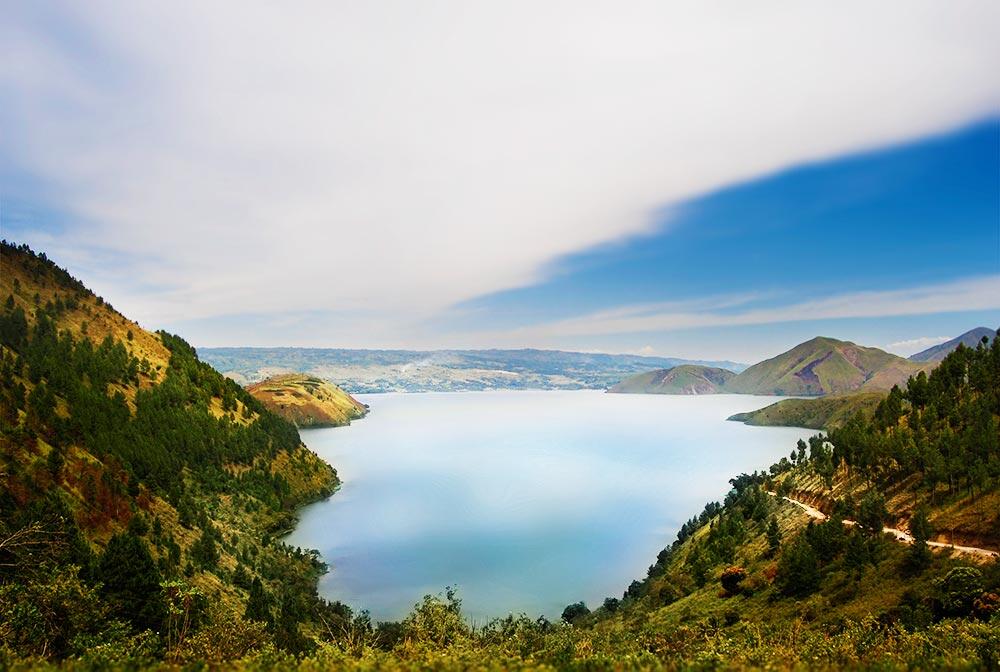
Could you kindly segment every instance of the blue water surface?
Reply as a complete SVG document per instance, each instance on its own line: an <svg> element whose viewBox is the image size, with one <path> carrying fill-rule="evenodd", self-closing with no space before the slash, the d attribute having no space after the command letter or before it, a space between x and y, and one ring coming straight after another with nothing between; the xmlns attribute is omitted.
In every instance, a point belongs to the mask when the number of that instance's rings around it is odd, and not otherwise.
<svg viewBox="0 0 1000 672"><path fill-rule="evenodd" d="M423 595L457 586L466 615L480 621L513 612L557 618L565 605L582 599L595 607L607 596L618 596L633 579L643 577L659 551L673 540L680 525L710 500L724 497L732 475L764 468L792 451L797 439L811 433L805 429L752 427L725 420L731 414L772 404L775 398L740 395L680 396L607 394L595 391L498 391L494 392L361 395L371 407L370 416L347 427L302 431L306 444L337 468L344 485L333 497L303 509L300 523L286 541L292 545L318 549L332 570L319 581L322 596L370 611L375 620L402 618Z"/></svg>

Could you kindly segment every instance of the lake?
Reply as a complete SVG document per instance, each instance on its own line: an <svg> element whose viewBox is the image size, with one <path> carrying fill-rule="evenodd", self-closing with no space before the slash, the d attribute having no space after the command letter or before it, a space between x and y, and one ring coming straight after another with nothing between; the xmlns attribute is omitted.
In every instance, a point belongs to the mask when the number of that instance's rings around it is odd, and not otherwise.
<svg viewBox="0 0 1000 672"><path fill-rule="evenodd" d="M798 438L810 435L806 429L753 427L725 420L734 413L773 404L775 398L740 395L678 396L606 394L598 391L498 391L494 392L358 395L371 409L370 415L348 427L301 431L305 444L336 467L344 485L332 498L303 508L299 525L286 540L291 545L318 549L331 569L319 582L322 596L368 610L378 620L402 618L423 595L457 586L466 614L480 621L512 612L557 619L565 605L582 599L594 608L607 596L619 596L633 579L643 577L658 551L672 542L681 523L700 512L705 502L725 496L731 476L764 468L791 452Z"/></svg>

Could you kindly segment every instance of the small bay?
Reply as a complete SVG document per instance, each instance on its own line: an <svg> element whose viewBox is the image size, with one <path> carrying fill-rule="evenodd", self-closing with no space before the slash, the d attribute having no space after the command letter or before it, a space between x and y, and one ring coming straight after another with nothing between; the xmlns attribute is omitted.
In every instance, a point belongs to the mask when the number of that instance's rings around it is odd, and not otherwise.
<svg viewBox="0 0 1000 672"><path fill-rule="evenodd" d="M479 621L513 612L556 619L565 605L582 599L595 608L607 596L619 596L633 579L643 577L659 550L672 542L681 524L727 492L729 477L764 468L791 452L797 439L813 433L807 429L745 426L725 419L733 413L761 408L776 399L743 395L679 396L605 394L597 391L495 391L475 393L380 394L358 396L372 408L370 416L347 427L301 431L307 445L338 469L343 485L333 497L306 507L286 543L319 550L331 569L319 582L322 596L370 611L377 620L401 618L424 595L457 586L465 613Z"/></svg>

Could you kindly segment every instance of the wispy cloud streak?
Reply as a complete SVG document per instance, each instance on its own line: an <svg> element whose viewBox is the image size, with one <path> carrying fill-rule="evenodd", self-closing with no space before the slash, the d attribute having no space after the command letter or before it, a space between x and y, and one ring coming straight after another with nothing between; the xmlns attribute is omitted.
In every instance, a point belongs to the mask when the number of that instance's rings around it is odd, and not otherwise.
<svg viewBox="0 0 1000 672"><path fill-rule="evenodd" d="M597 336L662 332L711 327L726 327L853 318L874 318L990 310L1000 310L1000 275L904 289L847 293L808 301L800 301L772 307L752 308L753 295L736 295L729 298L719 297L703 302L697 300L673 304L644 304L597 312L578 317L491 334L491 338L504 342L538 342L560 337ZM729 309L721 312L722 305Z"/></svg>

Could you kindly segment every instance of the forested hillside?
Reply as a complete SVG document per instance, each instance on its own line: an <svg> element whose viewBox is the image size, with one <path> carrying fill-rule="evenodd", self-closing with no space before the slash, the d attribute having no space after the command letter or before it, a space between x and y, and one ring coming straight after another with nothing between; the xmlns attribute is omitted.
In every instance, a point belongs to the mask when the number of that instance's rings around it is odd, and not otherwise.
<svg viewBox="0 0 1000 672"><path fill-rule="evenodd" d="M592 616L573 608L568 616L599 628L609 620L627 623L641 611L656 628L693 632L707 624L711 633L731 632L733 652L761 657L726 659L730 663L758 664L765 660L834 665L879 662L890 667L913 665L997 665L1000 639L1000 352L1000 341L983 342L975 349L958 347L929 376L922 372L909 380L906 389L894 388L870 414L859 414L828 435L817 434L765 471L737 476L724 503L712 503L682 527L675 542L661 553L644 580L634 582L624 598L634 612L624 618L614 615L623 605L608 603ZM766 653L754 652L747 639L759 642L763 632L793 634L805 628L829 637L827 651L781 651L785 644L775 641ZM905 640L918 648L921 658L890 650ZM840 647L856 646L874 657L846 655ZM965 551L940 546L953 543L975 547ZM803 647L810 647L811 638L797 634ZM912 543L899 543L900 534L912 536ZM965 637L968 649L960 652L958 642ZM770 622L770 630L752 624ZM860 633L870 628L867 641Z"/></svg>
<svg viewBox="0 0 1000 672"><path fill-rule="evenodd" d="M0 575L0 645L22 656L72 657L101 646L115 646L116 655L186 656L177 632L197 623L208 629L233 622L252 641L273 641L294 650L324 605L315 598L314 577L321 568L315 557L275 542L273 533L288 525L294 507L332 492L337 483L334 471L302 445L295 427L268 411L248 393L207 366L181 337L144 331L40 254L3 242L0 267Z"/></svg>

